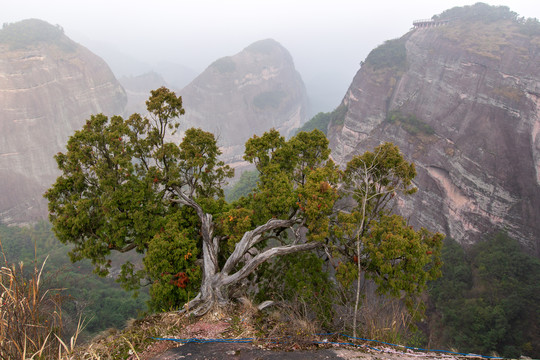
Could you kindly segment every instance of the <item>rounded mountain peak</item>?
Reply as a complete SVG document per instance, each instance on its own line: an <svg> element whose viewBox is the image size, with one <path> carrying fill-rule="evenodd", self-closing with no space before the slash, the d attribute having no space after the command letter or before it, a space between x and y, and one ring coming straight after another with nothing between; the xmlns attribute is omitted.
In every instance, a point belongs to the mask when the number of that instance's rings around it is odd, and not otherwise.
<svg viewBox="0 0 540 360"><path fill-rule="evenodd" d="M273 39L270 38L257 41L251 44L244 49L246 51L265 53L269 53L273 51L278 50L288 52L280 43Z"/></svg>
<svg viewBox="0 0 540 360"><path fill-rule="evenodd" d="M64 35L64 29L59 25L52 25L45 21L38 19L27 19L14 23L5 23L0 31L0 44L7 44L12 50L19 49L25 49L41 43L54 44L65 50L75 50L76 44Z"/></svg>
<svg viewBox="0 0 540 360"><path fill-rule="evenodd" d="M183 119L188 126L197 126L220 135L220 142L223 147L225 161L235 161L242 158L244 143L254 134L261 134L274 127L285 135L306 121L307 96L303 82L295 67L291 56L287 50L275 40L267 39L253 43L234 55L221 58L212 63L208 68L181 91L186 113Z"/></svg>

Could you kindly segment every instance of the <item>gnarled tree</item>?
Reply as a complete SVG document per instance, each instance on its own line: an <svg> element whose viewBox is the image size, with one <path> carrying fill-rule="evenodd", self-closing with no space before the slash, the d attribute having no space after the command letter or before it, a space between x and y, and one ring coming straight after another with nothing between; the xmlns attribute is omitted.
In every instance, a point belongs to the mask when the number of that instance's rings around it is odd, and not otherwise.
<svg viewBox="0 0 540 360"><path fill-rule="evenodd" d="M328 141L320 131L301 133L287 141L274 130L247 141L245 159L255 164L260 173L259 187L249 196L232 205L224 202L222 187L234 171L219 160L220 151L212 134L199 129L187 129L181 144L168 142L168 131L177 129L175 118L184 113L181 99L164 87L152 92L147 104L149 117L134 114L126 120L118 116L109 118L101 114L93 116L69 139L66 154L60 153L55 157L62 174L45 195L49 202L50 219L56 234L62 242L73 244L72 260L91 259L99 273L106 274L111 266L109 258L111 251L125 252L134 250L142 254L154 254L145 259L145 269L137 270L130 262L123 265L121 279L127 287L136 287L144 277L155 283L166 282L186 287L197 279L197 251L202 259L199 293L185 306L194 314L203 314L214 306L229 302L228 288L246 278L262 263L273 257L316 248L322 244L328 231L328 218L336 198L337 170L329 158ZM159 247L151 244L165 239L176 240L181 249L158 255ZM184 268L165 272L163 266L154 266L156 262L175 256L183 261L169 259L168 267L180 262Z"/></svg>
<svg viewBox="0 0 540 360"><path fill-rule="evenodd" d="M147 104L148 118L135 113L127 119L117 116L94 115L69 139L66 153L58 153L56 159L62 174L45 195L49 202L50 219L57 237L63 242L72 244L71 260L91 259L98 273L107 274L111 266L110 257L112 251L124 252L135 251L144 255L144 268L138 268L130 262L123 264L120 279L127 288L137 288L145 278L152 286L153 304L156 309L178 307L194 293L199 292L185 307L193 314L203 314L212 308L229 302L232 288L251 274L263 263L279 256L331 245L343 260L356 261L358 268L356 272L347 267L338 269L338 274L349 271L358 277L363 269L371 275L382 291L395 295L402 291L417 292L438 266L431 266L440 239L423 230L416 232L409 228L401 218L388 216L387 206L395 192L412 193L411 180L415 174L413 165L405 161L397 148L390 144L381 145L375 152L353 158L344 172L339 171L329 157L328 141L321 131L302 132L287 140L274 130L247 140L244 159L254 164L259 174L258 186L248 195L229 205L223 198L223 186L234 171L219 160L220 151L213 135L200 129L188 129L179 145L169 141L169 133L179 127L176 118L183 114L182 100L165 87L152 91ZM353 205L348 209L337 209L338 184L344 174L343 195L353 197Z"/></svg>

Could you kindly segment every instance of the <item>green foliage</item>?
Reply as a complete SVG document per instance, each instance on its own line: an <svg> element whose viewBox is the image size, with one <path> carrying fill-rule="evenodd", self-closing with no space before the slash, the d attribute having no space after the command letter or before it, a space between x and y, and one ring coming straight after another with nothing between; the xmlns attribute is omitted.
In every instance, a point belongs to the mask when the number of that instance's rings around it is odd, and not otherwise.
<svg viewBox="0 0 540 360"><path fill-rule="evenodd" d="M308 132L314 130L312 129L317 129L321 131L326 135L328 126L331 120L331 113L320 112L317 114L307 122L303 126L298 129L297 133L304 131L304 132Z"/></svg>
<svg viewBox="0 0 540 360"><path fill-rule="evenodd" d="M470 259L463 257L463 253L454 242L447 241L442 256L444 262L443 277L435 282L430 294L437 310L442 316L443 333L441 341L444 345L457 347L461 351L479 353L488 353L494 351L506 357L516 358L522 355L537 357L540 353L540 338L538 334L538 317L540 313L540 261L521 250L518 243L506 235L500 233L483 242L477 244L470 250Z"/></svg>
<svg viewBox="0 0 540 360"><path fill-rule="evenodd" d="M390 123L399 125L411 135L416 136L420 134L431 135L435 133L434 129L428 124L419 119L413 114L403 114L398 110L394 110L389 112L385 120Z"/></svg>
<svg viewBox="0 0 540 360"><path fill-rule="evenodd" d="M405 44L405 38L401 38L399 39L387 40L369 53L364 63L372 67L376 70L389 68L401 71L405 71L407 68L407 54Z"/></svg>
<svg viewBox="0 0 540 360"><path fill-rule="evenodd" d="M416 176L415 164L407 162L401 153L398 147L390 143L384 143L375 148L373 152L368 151L361 155L357 155L347 163L347 167L345 171L345 179L346 191L350 192L359 205L365 200L367 205L366 214L370 215L368 222L383 214L386 208L397 192L401 193L405 195L411 195L417 190L412 183L412 179ZM363 228L363 232L368 228Z"/></svg>
<svg viewBox="0 0 540 360"><path fill-rule="evenodd" d="M440 251L442 234L433 234L423 228L417 231L410 227L402 217L390 214L394 196L399 193L405 196L413 194L417 189L411 183L416 174L414 164L407 162L396 146L390 143L383 143L371 151L354 157L348 163L344 175L343 193L354 201L339 212L332 227L333 240L332 244L334 257L337 258L336 277L347 291L356 279L356 308L358 308L362 278L371 279L376 285L378 293L403 298L409 310L415 314L414 305L419 301L418 296L426 287L426 283L440 275Z"/></svg>
<svg viewBox="0 0 540 360"><path fill-rule="evenodd" d="M131 138L139 140L137 130L130 128L128 122L117 116L109 119L102 114L90 117L83 129L78 131L69 139L66 154L60 153L55 157L60 170L64 173L45 195L49 201L50 219L58 239L64 243L71 243L75 245L70 254L73 261L89 258L96 266L96 272L106 276L109 265L107 258L111 250L126 251L133 248L141 253L145 251L147 244L161 225L154 220L162 217L168 212L161 199L163 195L158 190L158 182L152 181L158 178L160 173L158 169L152 169L151 173L144 171L145 159L136 164L132 160L143 145L125 140Z"/></svg>
<svg viewBox="0 0 540 360"><path fill-rule="evenodd" d="M269 298L285 300L300 308L299 312L304 312L304 316L316 318L322 326L327 328L332 325L334 315L333 304L336 293L335 287L324 267L324 262L315 252L307 252L287 255L266 264L260 272L261 279L259 291L255 297L259 302Z"/></svg>
<svg viewBox="0 0 540 360"><path fill-rule="evenodd" d="M234 72L236 69L236 64L232 59L231 57L223 57L213 62L210 66L211 68L216 69L219 73L223 74L230 73Z"/></svg>
<svg viewBox="0 0 540 360"><path fill-rule="evenodd" d="M440 19L460 20L467 21L480 21L488 23L503 20L517 20L517 13L513 12L506 6L492 6L479 2L475 4L461 7L457 7L444 11L438 16L433 18Z"/></svg>
<svg viewBox="0 0 540 360"><path fill-rule="evenodd" d="M333 125L340 126L344 124L346 113L347 115L348 108L345 104L341 103L331 114L331 124Z"/></svg>
<svg viewBox="0 0 540 360"><path fill-rule="evenodd" d="M4 23L2 30L0 30L0 43L8 44L13 49L19 49L38 44L43 42L46 43L55 44L65 51L71 51L75 49L75 44L65 37L63 29L59 25L53 26L44 21L36 19L30 19L10 24Z"/></svg>
<svg viewBox="0 0 540 360"><path fill-rule="evenodd" d="M526 19L521 19L519 29L520 33L521 33L531 37L536 37L540 36L540 22L538 19L534 18L530 18Z"/></svg>
<svg viewBox="0 0 540 360"><path fill-rule="evenodd" d="M441 252L441 257L443 264L441 269L442 277L431 284L429 293L431 298L436 302L442 302L446 300L449 295L456 298L463 298L467 290L471 288L472 284L472 272L463 249L454 239L445 238Z"/></svg>
<svg viewBox="0 0 540 360"><path fill-rule="evenodd" d="M62 293L64 299L62 305L64 326L70 331L74 331L79 315L86 319L86 326L81 338L88 338L108 328L123 328L127 319L137 317L138 313L146 310L145 302L148 298L146 292L141 293L138 299L133 298L112 279L108 278L102 278L92 275L92 267L89 261L82 261L75 265L69 262L67 255L69 247L60 243L55 237L49 223L41 222L31 227L11 227L0 225L0 238L5 255L9 262L31 264L35 261L42 264L47 257L44 269L43 278L47 280L42 283L42 290L55 289L64 289Z"/></svg>
<svg viewBox="0 0 540 360"><path fill-rule="evenodd" d="M440 276L440 250L442 243L442 234L432 234L423 228L419 231L415 231L411 226L407 226L405 219L397 215L388 216L384 215L379 219L371 222L368 236L362 237L363 251L362 267L366 270L366 276L374 281L380 294L388 294L394 297L400 297L403 292L411 297L420 295L426 288L427 282L435 279Z"/></svg>
<svg viewBox="0 0 540 360"><path fill-rule="evenodd" d="M151 279L155 279L150 288L151 300L149 304L151 309L155 311L167 311L175 309L180 305L185 303L198 292L201 276L199 267L196 263L199 252L197 243L193 241L194 235L189 233L191 229L182 226L183 219L176 214L169 218L163 230L154 236L149 246L144 262L146 272Z"/></svg>
<svg viewBox="0 0 540 360"><path fill-rule="evenodd" d="M228 202L232 202L237 200L244 196L247 196L252 190L256 188L259 175L257 171L244 171L241 175L237 183L234 184L232 188L225 189L225 197Z"/></svg>
<svg viewBox="0 0 540 360"><path fill-rule="evenodd" d="M237 242L241 240L245 232L249 231L253 227L252 221L254 210L243 208L233 208L223 214L220 219L220 227L223 232L224 233L228 234L227 247L224 251L228 254L232 253Z"/></svg>
<svg viewBox="0 0 540 360"><path fill-rule="evenodd" d="M327 135L328 128L330 125L339 126L343 125L344 121L347 111L347 106L342 103L335 109L331 113L326 113L320 112L307 122L300 128L295 133L305 132L309 132L315 129L317 129Z"/></svg>
<svg viewBox="0 0 540 360"><path fill-rule="evenodd" d="M321 224L315 225L331 212L336 196L335 186L337 182L337 169L329 157L328 141L322 132L318 130L314 130L309 133L302 132L287 141L276 130L272 130L259 137L254 137L246 142L246 149L244 159L254 164L259 172L258 188L247 201L249 208L257 210L254 215L255 224L265 223L270 218L286 219L291 215L291 211L299 211L309 218L308 224L311 224L312 235L317 236L318 231L325 232Z"/></svg>
<svg viewBox="0 0 540 360"><path fill-rule="evenodd" d="M274 91L269 91L263 92L259 94L254 97L253 102L254 106L258 108L263 110L274 109L279 109L282 102L287 96L286 92L279 90Z"/></svg>
<svg viewBox="0 0 540 360"><path fill-rule="evenodd" d="M351 160L341 172L329 157L328 140L322 131L301 132L287 140L274 129L246 141L244 159L254 165L258 173L257 187L230 205L224 201L222 187L234 172L218 160L220 153L213 135L200 129L188 129L180 144L167 142L168 134L179 126L174 119L184 113L181 99L164 87L152 92L147 104L148 118L135 113L126 120L119 116L94 115L69 139L66 153L55 156L62 174L45 195L49 202L50 219L59 240L72 246L70 254L73 261L90 259L99 274L106 275L111 267L113 252L138 252L143 266L135 261L124 261L119 279L126 289L137 289L144 280L151 284L151 307L155 310L175 309L191 298L190 311L201 314L228 301L230 297L229 289L252 274L261 264L274 258L272 267L286 265L293 272L285 274L283 290L303 303L315 292L325 295L313 310L326 323L331 317L330 299L332 292L321 292L322 284L328 284L328 274L319 270L323 263L312 254L293 256L281 263L276 257L328 246L345 266L338 269L338 278L345 279L349 275L339 273L343 267L360 280L363 271L379 288L380 293L397 296L404 292L407 302L422 291L427 280L437 276L440 235L434 235L423 229L414 232L400 216L390 216L390 205L395 194L409 195L415 192L412 180L416 174L414 165L406 161L396 146L386 143ZM347 109L341 105L332 115L331 121L340 122ZM335 207L340 195L350 200ZM298 276L306 280L293 286ZM342 191L338 192L339 182L343 182Z"/></svg>
<svg viewBox="0 0 540 360"><path fill-rule="evenodd" d="M189 202L191 196L200 198L203 208L221 210L218 199L223 196L222 186L226 178L232 176L232 170L217 159L220 153L213 135L198 129L188 129L182 142L178 145L165 141L167 131L174 131L178 125L173 119L184 113L181 99L167 89L161 88L151 92L151 96L146 103L150 118L134 114L126 120L119 116L107 117L101 114L92 116L83 127L68 140L67 153L58 153L56 159L62 174L45 195L49 202L50 219L57 237L64 243L73 245L70 254L72 261L90 259L99 275L106 275L111 267L112 251L124 253L133 250L152 259L144 262L145 268L138 268L130 261L124 262L119 279L127 289L137 289L143 279L152 282L153 308L178 307L198 285L198 269L194 269L200 234L193 231L198 224L197 217L176 201ZM173 277L181 273L187 274L190 287L173 286L179 279ZM177 262L191 252L190 261ZM188 196L182 191L187 185L190 189ZM162 277L166 272L170 278Z"/></svg>

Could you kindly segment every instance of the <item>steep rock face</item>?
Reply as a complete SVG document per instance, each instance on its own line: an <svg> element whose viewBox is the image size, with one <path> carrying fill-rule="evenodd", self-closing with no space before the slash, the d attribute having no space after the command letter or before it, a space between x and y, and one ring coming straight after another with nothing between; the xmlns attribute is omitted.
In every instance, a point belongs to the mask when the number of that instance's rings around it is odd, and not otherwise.
<svg viewBox="0 0 540 360"><path fill-rule="evenodd" d="M59 174L53 155L63 150L69 136L79 129L90 115L102 112L106 114L121 114L126 102L126 95L106 64L98 57L66 37L61 28L52 26L40 20L26 20L21 22L5 26L0 34L0 221L7 223L18 223L38 220L46 216L46 202L42 197L43 192L51 185Z"/></svg>
<svg viewBox="0 0 540 360"><path fill-rule="evenodd" d="M233 163L241 160L244 148L245 141L254 135L275 128L285 135L306 121L307 99L305 88L300 76L296 71L291 57L287 50L274 40L263 40L253 44L234 56L221 58L210 65L207 69L180 92L186 112L181 119L183 129L193 126L212 132L216 135L223 150L223 156L226 161Z"/></svg>
<svg viewBox="0 0 540 360"><path fill-rule="evenodd" d="M415 180L420 191L409 199L399 199L400 211L414 223L444 233L465 244L476 241L487 233L503 229L540 256L540 32L527 32L515 18L487 22L454 20L447 25L413 30L402 38L386 43L369 56L355 77L343 101L348 110L344 117L330 124L329 133L334 159L343 164L352 156L370 149L382 141L391 141L398 145L408 158L416 163L418 174ZM370 56L401 51L405 57L395 63L381 64L373 61Z"/></svg>

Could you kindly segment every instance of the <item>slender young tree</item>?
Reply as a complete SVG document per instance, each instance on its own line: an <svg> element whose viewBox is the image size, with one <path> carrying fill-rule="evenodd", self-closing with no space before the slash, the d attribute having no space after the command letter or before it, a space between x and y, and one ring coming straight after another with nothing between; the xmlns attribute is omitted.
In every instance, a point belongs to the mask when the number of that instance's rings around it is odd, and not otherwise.
<svg viewBox="0 0 540 360"><path fill-rule="evenodd" d="M422 292L425 288L427 281L440 275L440 249L442 241L442 234L433 234L424 229L416 231L400 216L390 214L396 195L405 196L414 194L417 189L413 186L412 181L416 174L414 164L407 162L395 144L385 143L376 147L374 151L355 156L348 163L344 173L344 184L341 190L342 194L350 199L349 204L338 211L335 231L337 235L332 244L338 258L343 260L337 270L337 275L345 284L351 284L351 279L356 278L356 287L353 322L353 332L356 337L358 315L362 288L361 283L363 274L375 282L379 293L399 297L404 296L407 304L411 305L412 297Z"/></svg>

